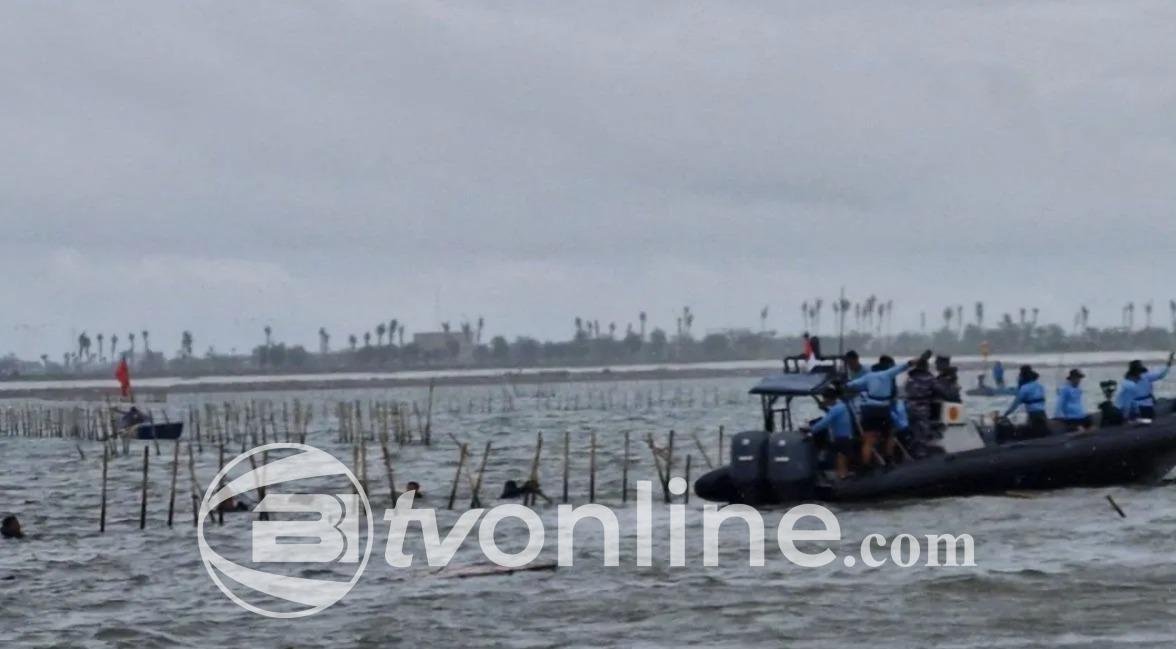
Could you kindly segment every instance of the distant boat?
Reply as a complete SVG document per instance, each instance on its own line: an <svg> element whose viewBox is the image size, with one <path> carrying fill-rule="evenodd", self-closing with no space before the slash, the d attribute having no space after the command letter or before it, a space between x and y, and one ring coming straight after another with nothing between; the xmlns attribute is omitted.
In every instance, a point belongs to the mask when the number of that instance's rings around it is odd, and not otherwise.
<svg viewBox="0 0 1176 649"><path fill-rule="evenodd" d="M142 440L149 440L153 439L164 440L172 440L177 439L181 436L183 428L183 422L173 422L160 424L150 423L140 424L134 428L136 438Z"/></svg>

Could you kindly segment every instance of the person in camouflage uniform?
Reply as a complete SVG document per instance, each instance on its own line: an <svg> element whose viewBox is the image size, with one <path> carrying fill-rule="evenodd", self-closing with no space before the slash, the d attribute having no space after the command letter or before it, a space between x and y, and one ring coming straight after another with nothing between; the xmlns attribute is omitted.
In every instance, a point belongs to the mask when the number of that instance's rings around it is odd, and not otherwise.
<svg viewBox="0 0 1176 649"><path fill-rule="evenodd" d="M912 439L914 448L910 449L911 454L917 457L925 456L927 449L927 445L933 438L934 432L933 427L934 409L943 401L945 396L942 387L930 370L929 363L925 360L919 360L910 371L904 388Z"/></svg>

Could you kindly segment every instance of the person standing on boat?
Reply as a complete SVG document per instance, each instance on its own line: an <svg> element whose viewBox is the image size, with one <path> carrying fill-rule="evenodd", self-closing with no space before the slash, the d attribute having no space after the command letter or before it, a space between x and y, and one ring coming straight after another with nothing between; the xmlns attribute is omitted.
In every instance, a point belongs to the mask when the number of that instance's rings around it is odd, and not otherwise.
<svg viewBox="0 0 1176 649"><path fill-rule="evenodd" d="M896 377L910 369L912 365L920 361L926 361L933 353L929 350L917 359L896 366L894 359L884 354L868 373L847 383L846 389L861 392L860 418L862 431L861 461L864 467L874 463L874 456L879 442L890 433L892 428L891 409L894 401L897 397Z"/></svg>
<svg viewBox="0 0 1176 649"><path fill-rule="evenodd" d="M997 360L992 367L992 373L994 382L997 389L1003 389L1005 386L1005 370L1001 361Z"/></svg>
<svg viewBox="0 0 1176 649"><path fill-rule="evenodd" d="M1131 361L1117 397L1116 404L1123 413L1127 420L1143 419L1149 421L1155 418L1155 404L1153 383L1164 379L1168 375L1176 353L1170 353L1165 367L1161 370L1149 372L1140 360Z"/></svg>
<svg viewBox="0 0 1176 649"><path fill-rule="evenodd" d="M859 354L854 350L849 350L844 356L846 379L848 381L852 381L865 375L868 372L861 362Z"/></svg>
<svg viewBox="0 0 1176 649"><path fill-rule="evenodd" d="M848 477L850 461L853 456L855 431L854 416L847 403L843 400L835 387L829 386L821 392L822 407L826 409L826 413L820 420L813 424L810 430L813 434L827 432L835 453L835 469L837 477L841 479Z"/></svg>
<svg viewBox="0 0 1176 649"><path fill-rule="evenodd" d="M1046 406L1045 389L1039 381L1039 375L1028 365L1022 365L1018 377L1018 389L1013 402L1002 415L1006 418L1023 405L1027 414L1027 422L1024 429L1025 437L1044 437L1049 435L1048 419L1046 415Z"/></svg>
<svg viewBox="0 0 1176 649"><path fill-rule="evenodd" d="M908 449L914 457L921 457L925 455L929 444L933 437L933 420L936 409L947 396L940 390L940 384L930 370L929 362L925 359L919 359L910 370L904 388L908 411L912 441Z"/></svg>
<svg viewBox="0 0 1176 649"><path fill-rule="evenodd" d="M1092 419L1086 412L1083 401L1083 391L1080 386L1082 380L1086 376L1078 369L1072 369L1068 374L1065 384L1057 390L1058 400L1055 406L1054 418L1063 422L1068 433L1078 430L1089 430L1092 426Z"/></svg>

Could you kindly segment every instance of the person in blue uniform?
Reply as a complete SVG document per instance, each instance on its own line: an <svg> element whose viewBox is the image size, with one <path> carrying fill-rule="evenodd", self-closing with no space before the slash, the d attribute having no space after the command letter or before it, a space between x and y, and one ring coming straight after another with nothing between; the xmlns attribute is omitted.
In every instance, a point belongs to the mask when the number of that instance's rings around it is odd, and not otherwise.
<svg viewBox="0 0 1176 649"><path fill-rule="evenodd" d="M824 389L821 394L822 407L826 410L825 415L811 427L811 433L816 434L824 432L828 435L835 454L835 469L837 477L841 479L848 477L851 458L853 457L855 448L855 434L854 415L846 402L842 400L836 388L830 386Z"/></svg>
<svg viewBox="0 0 1176 649"><path fill-rule="evenodd" d="M1005 388L1005 370L1003 364L998 359L992 367L992 372L993 378L996 388L1001 389Z"/></svg>
<svg viewBox="0 0 1176 649"><path fill-rule="evenodd" d="M1149 372L1140 360L1131 361L1116 400L1116 404L1127 420L1151 420L1155 418L1154 382L1162 380L1168 375L1176 353L1171 353L1169 357L1166 366L1161 370Z"/></svg>
<svg viewBox="0 0 1176 649"><path fill-rule="evenodd" d="M1092 425L1092 418L1086 411L1084 404L1083 391L1081 387L1082 380L1086 376L1078 369L1072 369L1067 376L1065 384L1057 390L1058 399L1055 405L1054 418L1061 421L1068 432L1079 430L1088 430Z"/></svg>
<svg viewBox="0 0 1176 649"><path fill-rule="evenodd" d="M1024 407L1027 415L1026 425L1020 430L1020 437L1043 437L1049 435L1048 420L1046 413L1046 406L1045 389L1039 381L1039 375L1028 365L1023 365L1020 369L1018 377L1018 389L1014 400L1002 415L1007 418L1020 407Z"/></svg>
<svg viewBox="0 0 1176 649"><path fill-rule="evenodd" d="M907 406L905 400L895 399L890 410L893 434L887 441L887 454L893 458L901 458L905 455L897 452L900 445L913 455L913 436Z"/></svg>
<svg viewBox="0 0 1176 649"><path fill-rule="evenodd" d="M890 357L885 355L872 367L870 372L845 384L847 390L860 392L860 421L862 430L861 461L863 466L873 465L875 452L880 442L892 432L891 407L897 396L896 377L905 372L913 365L931 358L932 352L928 349L917 359L898 364Z"/></svg>

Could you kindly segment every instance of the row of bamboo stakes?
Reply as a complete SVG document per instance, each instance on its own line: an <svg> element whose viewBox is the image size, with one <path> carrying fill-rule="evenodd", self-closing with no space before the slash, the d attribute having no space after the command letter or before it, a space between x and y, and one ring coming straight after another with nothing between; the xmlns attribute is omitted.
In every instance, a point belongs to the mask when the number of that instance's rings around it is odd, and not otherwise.
<svg viewBox="0 0 1176 649"><path fill-rule="evenodd" d="M676 433L671 429L663 445L649 432L643 440L650 453L665 503L672 503L674 499L669 487L680 449L676 447ZM104 441L103 448L100 492L99 533L105 533L108 511L108 486L109 464L117 455L116 444ZM538 433L527 481L536 487L523 498L524 505L535 506L540 496L549 503L554 502L540 488L540 467L544 440L543 433ZM358 436L358 442L351 446L353 472L365 493L371 495L369 480L368 436ZM170 485L166 522L167 527L173 527L175 520L182 441L173 439L170 469ZM198 524L199 505L203 491L196 473L194 444L191 438L185 442L193 527ZM469 487L469 509L482 507L481 493L487 462L494 446L487 440L476 473L468 472L465 477ZM151 443L143 444L138 525L141 530L146 528L149 498ZM455 509L463 475L463 470L471 456L468 444L453 438L458 450L458 460L446 506L450 510ZM589 433L587 502L597 503L597 459L599 448L596 431ZM388 436L377 437L388 488L389 503L395 503L400 494L396 487ZM571 502L570 484L572 436L569 431L563 434L561 474L562 478L561 503ZM628 503L630 496L630 467L633 463L631 432L625 431L624 438L620 500L622 504ZM719 426L716 462L712 462L702 440L697 434L690 436L707 468L722 464L725 438L724 428ZM684 459L684 477L689 485L694 455L686 452ZM218 467L224 469L226 445L218 443ZM224 510L216 512L217 523L223 526ZM260 488L257 493L258 503L265 498L265 488ZM685 503L690 502L690 490L682 496ZM256 456L250 456L252 467L257 468ZM263 456L263 465L267 460L267 451ZM156 455L160 451L156 440Z"/></svg>

